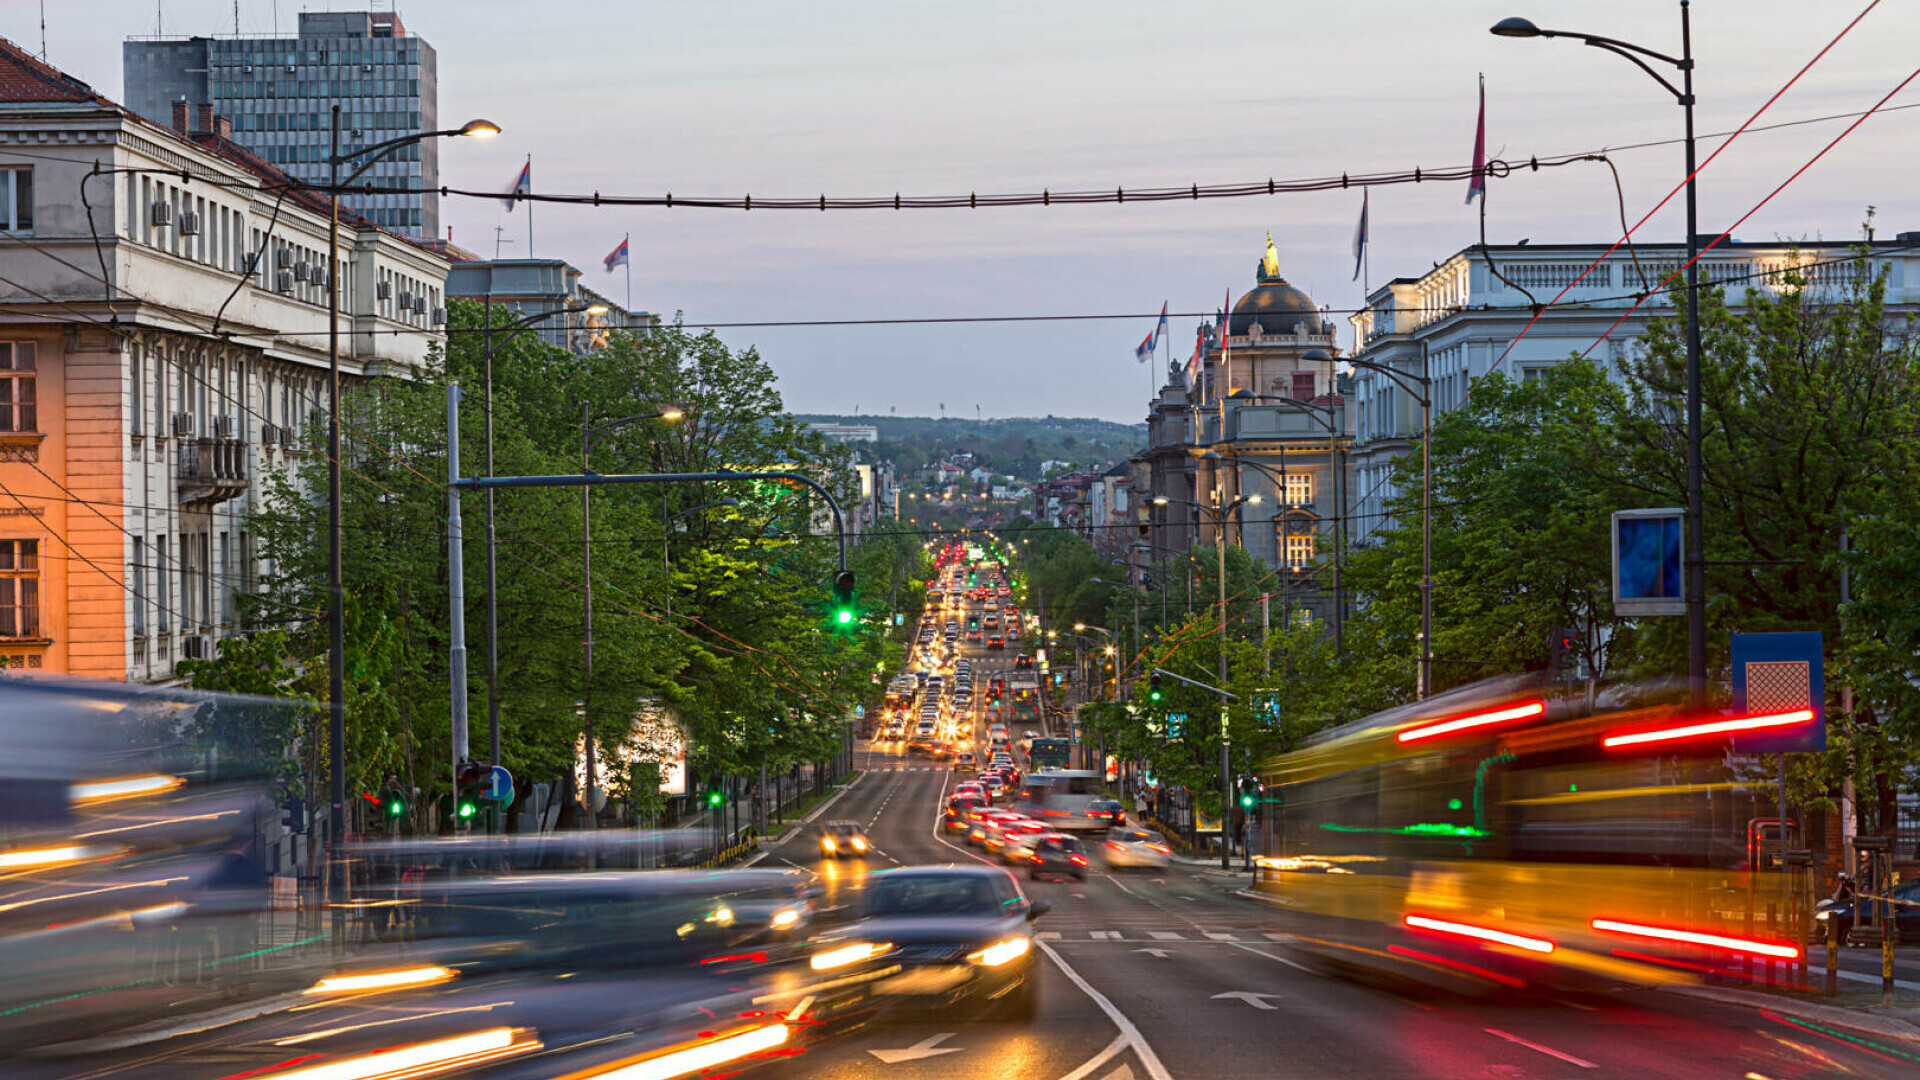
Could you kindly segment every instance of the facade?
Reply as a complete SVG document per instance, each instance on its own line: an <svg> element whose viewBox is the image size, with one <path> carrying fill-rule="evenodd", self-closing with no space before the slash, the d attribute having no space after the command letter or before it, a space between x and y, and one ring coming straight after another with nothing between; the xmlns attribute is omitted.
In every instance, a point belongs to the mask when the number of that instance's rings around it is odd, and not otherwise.
<svg viewBox="0 0 1920 1080"><path fill-rule="evenodd" d="M1253 289L1237 300L1223 322L1202 328L1195 364L1173 367L1148 416L1148 448L1131 459L1130 504L1146 535L1130 545L1135 570L1193 545L1215 543L1216 515L1209 509L1258 495L1229 516L1227 538L1280 575L1274 594L1303 619L1330 619L1333 613L1333 565L1345 522L1351 470L1347 460L1354 438L1348 379L1336 371L1335 329L1312 300L1282 277L1271 238Z"/></svg>
<svg viewBox="0 0 1920 1080"><path fill-rule="evenodd" d="M543 312L588 308L537 323L527 331L538 335L546 343L578 354L605 344L608 331L658 325L658 317L645 312L633 312L581 283L582 270L561 259L484 259L444 241L429 241L428 246L446 256L451 262L446 294L508 309L495 315L495 324Z"/></svg>
<svg viewBox="0 0 1920 1080"><path fill-rule="evenodd" d="M343 215L338 251L328 252L326 203L306 193L279 198L289 178L228 138L228 126L210 110L174 109L172 126L146 121L5 41L0 41L0 177L9 196L0 274L0 656L9 667L120 680L167 680L180 660L212 656L215 640L243 629L234 598L262 572L249 536L249 516L264 505L264 477L316 451L314 433L327 402L327 277L339 268L342 371L350 379L409 370L423 362L439 332L433 317L448 267L441 257L356 216Z"/></svg>
<svg viewBox="0 0 1920 1080"><path fill-rule="evenodd" d="M1435 416L1462 405L1474 381L1496 371L1521 380L1600 344L1591 354L1618 378L1649 320L1674 314L1667 294L1657 292L1614 330L1607 329L1632 307L1640 292L1654 288L1685 261L1685 245L1644 245L1616 250L1531 326L1534 302L1548 303L1606 251L1606 244L1507 245L1458 251L1421 277L1394 279L1370 293L1367 308L1351 316L1357 359L1392 368L1400 378L1357 366L1352 377L1355 420L1353 538L1360 543L1388 521L1385 505L1396 493L1391 466L1394 457L1418 445L1421 432L1420 384L1430 375ZM1812 242L1797 244L1728 242L1701 261L1702 282L1722 284L1736 309L1747 288L1776 289L1787 271L1797 267L1816 288L1844 288L1855 280L1857 242ZM1897 318L1920 310L1920 231L1871 244L1869 265L1888 272L1887 311Z"/></svg>
<svg viewBox="0 0 1920 1080"><path fill-rule="evenodd" d="M123 64L126 105L141 116L164 123L176 101L186 100L193 109L205 104L233 121L233 140L300 180L324 184L328 178L332 106L340 105L343 153L416 132L439 129L436 53L423 39L407 33L396 12L302 12L296 37L136 38L123 43ZM364 179L377 186L411 188L404 194L349 195L342 203L376 224L420 237L438 236L438 147L427 139L376 165Z"/></svg>

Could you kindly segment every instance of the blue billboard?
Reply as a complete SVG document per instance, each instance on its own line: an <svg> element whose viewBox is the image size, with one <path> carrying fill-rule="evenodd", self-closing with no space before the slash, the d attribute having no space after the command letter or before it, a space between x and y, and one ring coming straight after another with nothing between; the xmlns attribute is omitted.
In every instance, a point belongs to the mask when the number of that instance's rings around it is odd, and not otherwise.
<svg viewBox="0 0 1920 1080"><path fill-rule="evenodd" d="M1731 634L1731 685L1734 711L1739 715L1768 721L1767 725L1737 734L1732 739L1734 752L1750 754L1825 750L1823 636L1818 631Z"/></svg>
<svg viewBox="0 0 1920 1080"><path fill-rule="evenodd" d="M1684 510L1675 508L1621 510L1612 514L1613 601L1616 615L1625 617L1680 615L1685 613L1682 568Z"/></svg>

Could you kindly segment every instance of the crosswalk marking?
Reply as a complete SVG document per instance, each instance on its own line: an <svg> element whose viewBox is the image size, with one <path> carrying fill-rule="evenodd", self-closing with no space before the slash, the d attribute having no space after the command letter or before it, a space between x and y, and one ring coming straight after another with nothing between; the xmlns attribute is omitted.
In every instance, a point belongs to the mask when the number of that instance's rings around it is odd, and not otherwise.
<svg viewBox="0 0 1920 1080"><path fill-rule="evenodd" d="M1160 941L1181 941L1186 940L1183 935L1177 932L1161 931L1150 931L1149 935L1152 939Z"/></svg>
<svg viewBox="0 0 1920 1080"><path fill-rule="evenodd" d="M1120 931L1104 930L1095 930L1090 932L1090 937L1094 940L1122 940L1123 936Z"/></svg>
<svg viewBox="0 0 1920 1080"><path fill-rule="evenodd" d="M1281 942L1293 940L1293 936L1288 934L1273 932L1267 932L1262 935L1268 940L1271 941Z"/></svg>
<svg viewBox="0 0 1920 1080"><path fill-rule="evenodd" d="M1053 931L1043 931L1035 934L1035 939L1039 941L1056 941L1061 939L1061 933Z"/></svg>
<svg viewBox="0 0 1920 1080"><path fill-rule="evenodd" d="M1204 936L1210 940L1228 942L1234 942L1238 940L1236 934L1221 932L1204 932Z"/></svg>

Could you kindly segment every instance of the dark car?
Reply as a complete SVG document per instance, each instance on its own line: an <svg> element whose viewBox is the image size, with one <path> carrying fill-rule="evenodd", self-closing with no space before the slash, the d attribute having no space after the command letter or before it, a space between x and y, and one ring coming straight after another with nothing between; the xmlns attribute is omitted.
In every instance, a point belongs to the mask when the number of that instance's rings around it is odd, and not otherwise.
<svg viewBox="0 0 1920 1080"><path fill-rule="evenodd" d="M816 939L810 963L814 971L857 980L864 973L875 976L863 984L866 1003L874 1008L903 1007L958 1009L995 1005L1022 1019L1032 1019L1037 1007L1036 953L1030 923L1048 910L1049 904L1027 899L1014 878L1003 869L981 866L895 868L870 875L861 890L858 920L835 932Z"/></svg>
<svg viewBox="0 0 1920 1080"><path fill-rule="evenodd" d="M869 842L859 824L851 821L830 821L822 826L820 841L823 857L836 859L846 857L865 858L869 848Z"/></svg>
<svg viewBox="0 0 1920 1080"><path fill-rule="evenodd" d="M1895 932L1902 943L1920 940L1920 881L1896 886L1889 893L1892 902ZM1815 916L1821 935L1831 923L1840 943L1844 945L1857 917L1857 898L1850 898L1832 903L1818 911Z"/></svg>
<svg viewBox="0 0 1920 1080"><path fill-rule="evenodd" d="M1053 833L1042 837L1032 845L1032 854L1028 860L1028 877L1036 880L1044 875L1069 876L1077 880L1083 880L1090 861L1079 838L1063 833Z"/></svg>
<svg viewBox="0 0 1920 1080"><path fill-rule="evenodd" d="M1098 827L1113 828L1123 826L1128 822L1122 802L1112 799L1095 799L1088 804L1087 815Z"/></svg>

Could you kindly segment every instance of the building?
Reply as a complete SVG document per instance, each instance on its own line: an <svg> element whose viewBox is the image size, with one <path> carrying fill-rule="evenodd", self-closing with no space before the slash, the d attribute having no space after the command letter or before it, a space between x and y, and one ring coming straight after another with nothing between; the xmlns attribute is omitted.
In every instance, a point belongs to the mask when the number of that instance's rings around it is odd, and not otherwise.
<svg viewBox="0 0 1920 1080"><path fill-rule="evenodd" d="M1132 541L1130 574L1193 545L1215 543L1218 509L1248 499L1229 515L1226 538L1278 573L1275 597L1302 622L1333 617L1337 559L1344 532L1354 423L1347 405L1348 380L1336 371L1335 328L1311 299L1281 276L1277 251L1270 237L1252 289L1237 300L1222 324L1202 327L1193 362L1172 367L1148 414L1148 447L1130 460L1129 503L1137 524L1147 525L1145 538Z"/></svg>
<svg viewBox="0 0 1920 1080"><path fill-rule="evenodd" d="M234 593L249 590L261 570L249 536L249 517L265 503L265 477L311 453L327 400L328 275L340 274L342 370L350 380L422 365L438 338L445 259L356 215L343 215L338 250L329 252L326 204L231 138L226 118L179 103L167 124L148 121L0 39L0 214L8 242L0 247L0 656L9 667L112 679L167 680L178 661L212 656L215 640L243 629Z"/></svg>
<svg viewBox="0 0 1920 1080"><path fill-rule="evenodd" d="M1685 262L1685 245L1638 245L1608 253L1605 243L1478 246L1457 252L1420 277L1394 279L1370 293L1367 308L1351 316L1357 359L1392 369L1398 376L1357 366L1352 377L1355 419L1353 537L1359 543L1389 521L1385 506L1396 493L1391 461L1418 444L1421 433L1420 387L1430 376L1435 416L1462 405L1475 381L1494 372L1522 380L1587 351L1620 379L1629 355L1650 319L1672 317L1672 304L1658 284ZM1700 263L1703 283L1723 284L1736 311L1747 288L1775 289L1796 265L1815 287L1839 289L1855 281L1857 242L1743 243L1721 243ZM1887 312L1894 318L1920 311L1920 231L1871 244L1870 266L1888 271ZM1564 303L1545 309L1535 323L1532 305L1552 300L1566 287ZM1656 290L1637 312L1627 315L1641 293Z"/></svg>
<svg viewBox="0 0 1920 1080"><path fill-rule="evenodd" d="M610 329L635 329L659 325L658 316L645 312L634 312L582 283L582 270L561 259L485 259L443 240L431 240L427 246L445 255L451 263L446 294L507 309L494 317L495 324L543 312L569 312L537 323L529 330L547 343L577 354L605 344Z"/></svg>
<svg viewBox="0 0 1920 1080"><path fill-rule="evenodd" d="M441 127L437 105L437 57L431 45L406 31L396 12L301 12L296 37L170 37L129 39L122 48L126 105L140 115L164 124L175 102L211 106L217 114L233 119L233 140L301 180L324 184L328 178L332 106L340 106L342 152ZM347 196L342 203L376 224L425 238L439 235L439 165L436 141L427 139L376 165L364 179L377 186L411 188L406 193Z"/></svg>
<svg viewBox="0 0 1920 1080"><path fill-rule="evenodd" d="M874 443L880 441L877 426L873 425L843 424L811 422L807 426L830 442L842 443L855 442Z"/></svg>

